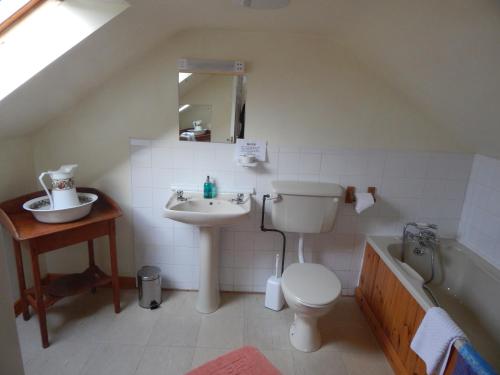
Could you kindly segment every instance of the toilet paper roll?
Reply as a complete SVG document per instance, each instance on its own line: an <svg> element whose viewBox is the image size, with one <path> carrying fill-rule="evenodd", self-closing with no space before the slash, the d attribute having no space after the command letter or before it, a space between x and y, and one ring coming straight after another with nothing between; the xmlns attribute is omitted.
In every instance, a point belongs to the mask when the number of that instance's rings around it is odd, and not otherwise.
<svg viewBox="0 0 500 375"><path fill-rule="evenodd" d="M370 207L374 205L375 202L372 194L370 193L355 193L355 201L356 199L355 207L355 211L359 214Z"/></svg>

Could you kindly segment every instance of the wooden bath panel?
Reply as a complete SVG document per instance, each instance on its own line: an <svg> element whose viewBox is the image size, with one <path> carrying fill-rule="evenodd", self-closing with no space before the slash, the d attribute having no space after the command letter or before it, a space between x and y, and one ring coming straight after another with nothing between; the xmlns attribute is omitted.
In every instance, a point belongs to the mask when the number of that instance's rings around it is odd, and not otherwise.
<svg viewBox="0 0 500 375"><path fill-rule="evenodd" d="M387 358L396 374L406 375L410 374L425 375L426 371L425 363L417 356L410 347L411 341L425 314L423 309L380 258L374 249L367 242L359 285L356 291L356 299L379 343L382 347ZM453 349L445 374L451 374L455 363L457 352Z"/></svg>

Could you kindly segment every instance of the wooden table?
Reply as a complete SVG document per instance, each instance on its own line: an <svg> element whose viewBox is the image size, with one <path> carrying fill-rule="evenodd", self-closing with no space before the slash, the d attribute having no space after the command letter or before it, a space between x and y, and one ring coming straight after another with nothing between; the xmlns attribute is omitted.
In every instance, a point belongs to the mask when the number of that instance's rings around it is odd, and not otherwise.
<svg viewBox="0 0 500 375"><path fill-rule="evenodd" d="M99 197L88 216L75 222L56 224L47 224L36 221L30 212L24 210L22 206L26 201L46 194L41 191L29 194L7 201L0 203L0 223L4 225L12 237L15 254L17 273L24 321L30 319L29 305L35 310L38 316L43 348L47 348L49 344L46 319L46 309L62 298L90 290L94 293L96 287L112 283L114 309L116 313L120 312L119 284L116 247L115 219L122 215L120 208L111 198L96 189L90 188L78 188L78 192L85 192L95 194ZM86 241L88 248L89 266L84 272L77 274L72 274L50 279L46 282L42 282L39 265L39 255L64 247ZM101 236L108 236L111 266L111 276L106 275L94 262L94 239ZM26 288L21 247L21 241L27 241L31 258L34 287Z"/></svg>
<svg viewBox="0 0 500 375"><path fill-rule="evenodd" d="M207 128L204 133L194 135L197 142L210 142L211 140L211 131ZM194 131L194 127L189 129L180 129L179 134L179 140L182 141L191 141L187 138L181 137L181 134L184 132Z"/></svg>

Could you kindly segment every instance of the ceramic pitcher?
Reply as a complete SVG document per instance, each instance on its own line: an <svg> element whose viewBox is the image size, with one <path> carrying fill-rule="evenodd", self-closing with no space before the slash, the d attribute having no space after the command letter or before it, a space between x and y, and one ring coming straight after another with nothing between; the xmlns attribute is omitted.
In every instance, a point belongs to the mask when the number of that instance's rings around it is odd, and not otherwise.
<svg viewBox="0 0 500 375"><path fill-rule="evenodd" d="M39 177L39 181L46 192L50 201L51 209L63 209L81 205L80 204L76 190L75 183L73 178L74 172L78 165L73 164L71 165L62 165L58 170L43 172ZM50 192L42 179L45 175L49 175L52 181L52 189Z"/></svg>

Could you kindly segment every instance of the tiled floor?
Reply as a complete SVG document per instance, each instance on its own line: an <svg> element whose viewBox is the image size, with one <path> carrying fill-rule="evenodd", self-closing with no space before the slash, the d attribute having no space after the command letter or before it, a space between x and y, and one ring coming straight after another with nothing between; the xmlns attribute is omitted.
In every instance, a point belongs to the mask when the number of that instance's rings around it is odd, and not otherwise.
<svg viewBox="0 0 500 375"><path fill-rule="evenodd" d="M278 313L267 309L263 305L263 294L223 293L221 308L213 314L205 315L197 313L194 306L196 293L175 291L164 292L164 302L160 309L151 311L140 308L137 304L135 291L122 291L123 311L117 315L113 313L110 290L99 290L96 295L85 295L61 301L49 310L48 318L51 347L41 350L38 326L36 316L26 323L18 316L17 323L27 375L73 375L104 375L183 374L190 369L233 349L246 345L254 345L285 374L326 374L330 375L393 374L353 298L342 298L329 316L321 320L324 345L316 353L301 353L291 347L288 338L288 330L293 317L288 308Z"/></svg>

